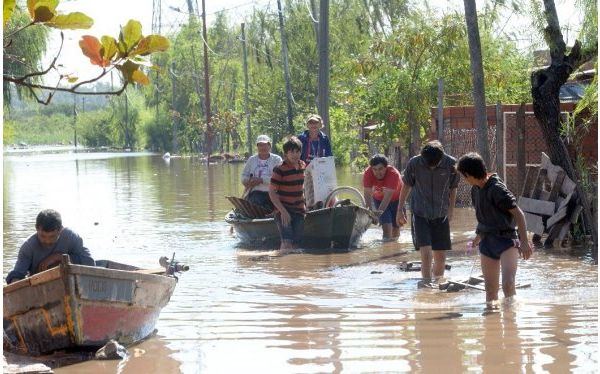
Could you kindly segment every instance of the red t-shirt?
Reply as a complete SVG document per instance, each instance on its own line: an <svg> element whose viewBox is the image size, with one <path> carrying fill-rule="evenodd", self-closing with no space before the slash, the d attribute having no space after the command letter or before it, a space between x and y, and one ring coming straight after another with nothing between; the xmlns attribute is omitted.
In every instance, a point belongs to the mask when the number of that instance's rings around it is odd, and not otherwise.
<svg viewBox="0 0 600 374"><path fill-rule="evenodd" d="M368 188L373 188L373 198L380 201L383 200L384 195L383 192L383 187L394 190L390 201L395 201L399 200L399 197L403 184L400 174L397 169L392 166L388 165L386 171L384 178L380 180L376 178L370 166L365 170L363 177L363 187Z"/></svg>

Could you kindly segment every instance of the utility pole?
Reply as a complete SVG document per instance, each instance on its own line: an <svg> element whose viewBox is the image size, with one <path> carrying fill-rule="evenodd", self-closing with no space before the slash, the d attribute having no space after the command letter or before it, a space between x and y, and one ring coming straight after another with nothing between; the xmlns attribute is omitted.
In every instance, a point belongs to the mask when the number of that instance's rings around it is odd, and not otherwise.
<svg viewBox="0 0 600 374"><path fill-rule="evenodd" d="M74 141L75 153L77 150L78 143L77 140L77 120L76 101L76 96L77 95L73 94L73 119L74 137Z"/></svg>
<svg viewBox="0 0 600 374"><path fill-rule="evenodd" d="M252 139L252 132L250 122L249 107L249 97L248 92L249 88L248 79L247 53L246 44L245 23L241 23L242 48L243 50L243 60L244 82L244 107L246 123L247 131L247 138L248 154L251 155L253 154Z"/></svg>
<svg viewBox="0 0 600 374"><path fill-rule="evenodd" d="M318 77L319 81L318 86L318 109L319 113L322 118L324 127L324 131L330 138L329 109L329 18L329 0L320 0L319 32L320 31L318 46L319 52L319 72Z"/></svg>
<svg viewBox="0 0 600 374"><path fill-rule="evenodd" d="M207 42L206 19L205 0L202 0L202 8L203 30L204 61L205 99L206 119L207 123L206 134L207 160L207 164L209 163L212 144L211 112L210 107L210 97L209 74L208 49Z"/></svg>
<svg viewBox="0 0 600 374"><path fill-rule="evenodd" d="M287 103L288 132L294 135L293 119L292 100L292 96L290 83L289 70L288 58L287 39L285 33L283 16L281 4L281 0L277 0L279 20L279 24L281 37L282 49L282 56L284 64L284 76L286 93Z"/></svg>
<svg viewBox="0 0 600 374"><path fill-rule="evenodd" d="M172 62L170 73L172 82L172 113L173 113L172 120L172 153L177 155L178 149L178 141L177 137L178 129L178 125L176 113L176 105L175 107L176 99L176 89L175 62Z"/></svg>

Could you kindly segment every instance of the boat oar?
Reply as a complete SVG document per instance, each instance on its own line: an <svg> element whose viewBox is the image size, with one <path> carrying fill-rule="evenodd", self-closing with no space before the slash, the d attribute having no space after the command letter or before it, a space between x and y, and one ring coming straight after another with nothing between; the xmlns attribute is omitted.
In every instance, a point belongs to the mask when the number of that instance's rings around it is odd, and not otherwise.
<svg viewBox="0 0 600 374"><path fill-rule="evenodd" d="M241 197L241 198L245 200L248 195L253 188L253 187L248 184L245 188ZM253 178L253 174L250 174L249 181Z"/></svg>

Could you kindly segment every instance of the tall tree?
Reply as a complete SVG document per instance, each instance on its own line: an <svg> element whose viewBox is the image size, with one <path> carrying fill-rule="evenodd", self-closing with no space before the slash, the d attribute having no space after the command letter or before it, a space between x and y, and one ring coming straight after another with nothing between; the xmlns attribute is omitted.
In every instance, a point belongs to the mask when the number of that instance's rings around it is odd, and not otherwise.
<svg viewBox="0 0 600 374"><path fill-rule="evenodd" d="M560 136L561 123L560 118L560 105L559 94L560 88L568 79L571 74L582 64L597 55L598 50L597 41L588 44L583 48L581 42L576 40L571 50L567 53L567 48L561 31L554 0L544 0L544 14L547 25L544 29L544 36L550 50L551 61L550 65L531 74L531 91L533 99L534 114L540 125L549 153L550 158L553 164L560 165L571 179L577 182L577 192L584 208L584 219L587 231L592 233L595 249L594 253L597 257L597 223L590 203L568 153L566 146Z"/></svg>
<svg viewBox="0 0 600 374"><path fill-rule="evenodd" d="M477 147L479 152L487 165L491 165L490 153L488 143L488 136L485 94L483 63L477 13L475 0L464 0L465 16L466 21L470 56L472 76L473 92L473 96L475 111L475 122L477 130Z"/></svg>

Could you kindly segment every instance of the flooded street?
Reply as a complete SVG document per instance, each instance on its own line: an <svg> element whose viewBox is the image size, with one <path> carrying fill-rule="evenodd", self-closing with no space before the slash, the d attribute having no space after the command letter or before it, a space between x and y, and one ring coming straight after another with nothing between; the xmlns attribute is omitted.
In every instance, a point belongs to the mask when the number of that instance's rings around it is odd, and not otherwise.
<svg viewBox="0 0 600 374"><path fill-rule="evenodd" d="M4 153L3 277L12 269L20 244L34 232L35 217L40 209L54 208L61 212L64 224L80 234L95 259L109 259L144 267L157 267L159 256L172 256L190 266L189 272L181 274L175 293L160 315L157 336L129 349L130 356L124 361L91 361L56 369L55 373L363 373L367 372L478 373L597 372L598 361L598 271L591 258L537 250L530 261L520 261L517 282L531 283L531 287L517 290L518 300L514 305L503 305L499 313L484 315L485 295L480 290L465 290L455 293L417 289L418 272L401 272L397 265L402 261L419 261L408 229L402 229L399 243L382 243L380 227L372 226L361 240L360 248L348 253L329 254L297 253L279 258L249 256L248 249L240 247L223 218L231 208L224 195L241 196L243 189L238 177L244 164L205 165L191 159L163 160L160 156L147 154L75 153L14 155ZM449 253L447 277L458 279L480 274L478 256L466 253L466 242L472 237L475 225L473 209L458 209L452 224L454 250ZM338 185L360 186L361 177L346 169L337 169Z"/></svg>

